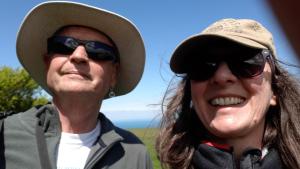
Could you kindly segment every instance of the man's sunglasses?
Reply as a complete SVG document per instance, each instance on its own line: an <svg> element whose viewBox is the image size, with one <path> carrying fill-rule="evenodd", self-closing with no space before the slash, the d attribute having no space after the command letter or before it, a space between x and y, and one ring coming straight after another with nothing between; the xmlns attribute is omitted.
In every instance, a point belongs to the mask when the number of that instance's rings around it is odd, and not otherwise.
<svg viewBox="0 0 300 169"><path fill-rule="evenodd" d="M54 36L47 39L49 40L47 41L48 45L47 47L48 53L57 53L61 54L68 55L72 54L77 47L81 45L84 46L89 58L95 61L114 61L114 62L118 61L118 54L117 49L106 44L96 41L89 41L76 39L71 37L63 36Z"/></svg>
<svg viewBox="0 0 300 169"><path fill-rule="evenodd" d="M226 62L230 70L233 74L239 78L252 78L259 75L263 72L265 66L266 60L267 62L268 60L271 65L272 70L274 66L271 54L269 50L260 50L260 51L253 54L253 53L246 56L242 58L227 57L221 58L223 57L209 58L195 61L195 60L190 62L191 66L188 69L187 76L188 74L189 79L197 81L204 81L210 79L214 74L218 68L221 62Z"/></svg>

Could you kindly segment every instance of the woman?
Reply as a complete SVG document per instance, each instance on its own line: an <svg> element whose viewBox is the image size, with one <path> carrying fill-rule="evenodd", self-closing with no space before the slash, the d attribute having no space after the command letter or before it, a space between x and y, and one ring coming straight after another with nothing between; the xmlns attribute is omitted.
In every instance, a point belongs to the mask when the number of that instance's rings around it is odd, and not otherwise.
<svg viewBox="0 0 300 169"><path fill-rule="evenodd" d="M172 71L182 77L175 92L165 100L167 107L162 122L162 129L158 138L156 146L163 167L184 169L188 168L205 169L232 168L265 168L279 168L300 168L300 111L299 100L300 96L298 82L291 77L278 63L271 33L259 23L253 20L243 19L223 19L213 24L199 34L186 39L178 46L173 54L170 62Z"/></svg>

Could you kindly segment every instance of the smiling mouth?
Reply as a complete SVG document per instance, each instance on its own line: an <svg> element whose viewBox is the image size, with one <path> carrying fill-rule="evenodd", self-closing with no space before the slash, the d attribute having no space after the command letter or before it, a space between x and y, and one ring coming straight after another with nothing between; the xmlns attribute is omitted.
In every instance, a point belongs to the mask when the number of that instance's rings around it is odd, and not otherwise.
<svg viewBox="0 0 300 169"><path fill-rule="evenodd" d="M244 98L236 97L221 97L219 98L215 98L209 101L209 103L213 106L222 106L237 105L242 103L246 100Z"/></svg>
<svg viewBox="0 0 300 169"><path fill-rule="evenodd" d="M79 76L85 79L89 79L91 78L87 75L79 72L66 72L64 74L66 75L70 75Z"/></svg>

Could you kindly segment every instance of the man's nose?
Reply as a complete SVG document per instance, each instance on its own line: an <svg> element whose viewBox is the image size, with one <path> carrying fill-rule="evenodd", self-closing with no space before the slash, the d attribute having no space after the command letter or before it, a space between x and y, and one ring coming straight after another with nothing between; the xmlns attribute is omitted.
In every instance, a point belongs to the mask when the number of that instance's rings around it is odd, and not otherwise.
<svg viewBox="0 0 300 169"><path fill-rule="evenodd" d="M88 53L86 51L85 47L81 45L77 47L76 48L70 56L69 55L70 60L78 63L85 62L87 62L89 58L88 57Z"/></svg>

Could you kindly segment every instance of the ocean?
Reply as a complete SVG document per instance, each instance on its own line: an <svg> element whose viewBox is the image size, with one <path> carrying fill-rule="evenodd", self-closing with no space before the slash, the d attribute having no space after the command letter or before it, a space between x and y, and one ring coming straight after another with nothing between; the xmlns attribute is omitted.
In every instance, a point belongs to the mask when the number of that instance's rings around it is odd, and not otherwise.
<svg viewBox="0 0 300 169"><path fill-rule="evenodd" d="M119 127L124 129L141 128L158 128L160 124L160 120L146 119L142 120L131 120L117 121L113 121L114 125L118 126Z"/></svg>
<svg viewBox="0 0 300 169"><path fill-rule="evenodd" d="M127 129L136 128L155 128L159 127L161 117L160 112L159 110L155 110L149 111L150 110L146 111L107 111L104 113L114 124L115 125L121 128Z"/></svg>

